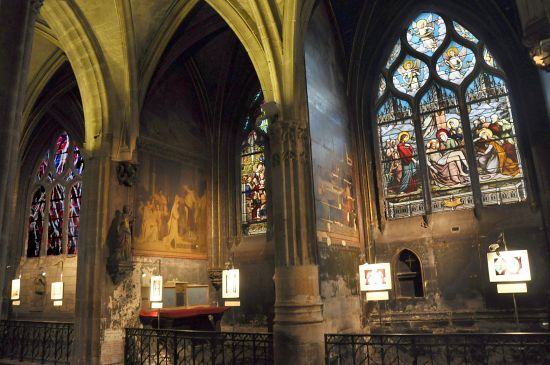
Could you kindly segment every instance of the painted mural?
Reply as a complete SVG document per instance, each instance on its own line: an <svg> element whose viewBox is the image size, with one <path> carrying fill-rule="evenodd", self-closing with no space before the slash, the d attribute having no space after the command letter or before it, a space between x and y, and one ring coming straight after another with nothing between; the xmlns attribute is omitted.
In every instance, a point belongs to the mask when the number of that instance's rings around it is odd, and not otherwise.
<svg viewBox="0 0 550 365"><path fill-rule="evenodd" d="M134 225L134 253L138 255L145 255L171 257L200 258L206 258L207 253L206 236L206 181L200 168L173 161L143 152L140 164L141 169L137 197L137 210Z"/></svg>

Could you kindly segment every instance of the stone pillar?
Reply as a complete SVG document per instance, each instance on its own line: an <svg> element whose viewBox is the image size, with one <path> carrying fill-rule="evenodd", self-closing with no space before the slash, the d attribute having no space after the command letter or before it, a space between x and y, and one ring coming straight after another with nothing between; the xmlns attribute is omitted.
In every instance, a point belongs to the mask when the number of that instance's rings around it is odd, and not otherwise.
<svg viewBox="0 0 550 365"><path fill-rule="evenodd" d="M324 347L322 305L319 293L319 282L315 233L314 205L309 131L306 120L275 120L270 127L270 135L272 187L273 221L275 244L275 258L276 264L274 277L276 298L275 307L274 335L275 364L324 364Z"/></svg>
<svg viewBox="0 0 550 365"><path fill-rule="evenodd" d="M100 343L103 287L107 281L106 264L106 238L109 224L108 219L108 206L112 166L108 147L104 146L101 151L90 151L85 161L86 165L83 177L83 187L81 225L78 246L75 312L74 345L71 364L100 364Z"/></svg>
<svg viewBox="0 0 550 365"><path fill-rule="evenodd" d="M13 220L15 213L16 194L19 168L19 147L21 128L22 109L24 101L28 69L32 45L33 27L43 0L29 0L25 1L0 1L0 86L0 118L2 127L0 129L0 271L0 282L3 286L2 304L0 308L0 318L6 318L9 306L9 296L8 291L15 271L7 269L9 257L20 254L20 242L12 242L12 229L21 229L21 227L14 227Z"/></svg>

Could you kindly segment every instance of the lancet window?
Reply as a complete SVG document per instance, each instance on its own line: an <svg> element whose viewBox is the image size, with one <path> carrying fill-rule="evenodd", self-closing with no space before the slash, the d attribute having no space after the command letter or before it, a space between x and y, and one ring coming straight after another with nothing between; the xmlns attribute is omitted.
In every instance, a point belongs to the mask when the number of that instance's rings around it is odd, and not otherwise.
<svg viewBox="0 0 550 365"><path fill-rule="evenodd" d="M263 94L259 90L254 96L249 106L248 112L243 121L242 129L244 138L241 144L241 172L240 176L241 186L241 218L243 234L247 235L262 234L267 231L267 210L268 198L266 188L267 181L266 164L266 142L268 127L268 120L262 117L262 113L261 106L263 102Z"/></svg>
<svg viewBox="0 0 550 365"><path fill-rule="evenodd" d="M525 179L516 134L516 128L511 108L505 74L483 41L459 23L437 13L423 12L414 19L396 42L380 74L376 102L376 123L386 217L391 219L451 210L473 208L476 204L491 205L516 203L526 200Z"/></svg>
<svg viewBox="0 0 550 365"><path fill-rule="evenodd" d="M62 132L57 137L54 144L44 152L43 157L35 171L31 188L31 196L30 209L27 232L27 257L36 257L44 255L56 255L65 254L72 255L77 253L80 223L80 208L82 192L82 177L84 162L78 145L66 132Z"/></svg>

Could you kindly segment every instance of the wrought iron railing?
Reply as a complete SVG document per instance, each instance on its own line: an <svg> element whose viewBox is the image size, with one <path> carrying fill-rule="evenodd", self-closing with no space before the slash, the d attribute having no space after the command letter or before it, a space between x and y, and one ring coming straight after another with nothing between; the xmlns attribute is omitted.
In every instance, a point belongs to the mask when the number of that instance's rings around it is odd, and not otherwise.
<svg viewBox="0 0 550 365"><path fill-rule="evenodd" d="M71 352L73 340L73 323L19 321L5 320L0 322L0 359L5 359L45 363L62 364L68 364Z"/></svg>
<svg viewBox="0 0 550 365"><path fill-rule="evenodd" d="M139 364L202 365L243 365L248 364L269 365L273 364L273 341L272 334L268 333L205 332L195 331L152 329L127 328L125 339L125 365Z"/></svg>
<svg viewBox="0 0 550 365"><path fill-rule="evenodd" d="M327 365L502 365L537 365L550 364L550 333L495 333L491 334L373 334L358 335L330 334L325 335L325 353Z"/></svg>

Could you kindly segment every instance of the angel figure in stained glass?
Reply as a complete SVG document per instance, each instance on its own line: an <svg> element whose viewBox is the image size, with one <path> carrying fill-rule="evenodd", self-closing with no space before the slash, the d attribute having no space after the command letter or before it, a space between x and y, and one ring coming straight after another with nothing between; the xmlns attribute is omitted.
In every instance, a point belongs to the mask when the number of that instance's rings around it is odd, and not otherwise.
<svg viewBox="0 0 550 365"><path fill-rule="evenodd" d="M449 66L449 72L448 76L449 80L454 80L462 78L465 72L464 68L468 69L468 64L463 63L467 53L467 48L463 47L460 52L457 47L451 47L443 54L444 62Z"/></svg>
<svg viewBox="0 0 550 365"><path fill-rule="evenodd" d="M420 75L420 66L421 68L420 60L415 60L415 61L408 59L398 68L398 71L402 77L404 82L404 86L407 91L414 91L420 88L420 83L419 79Z"/></svg>
<svg viewBox="0 0 550 365"><path fill-rule="evenodd" d="M412 26L417 35L420 39L423 45L427 50L431 50L433 53L437 48L438 46L434 32L436 27L436 22L432 20L432 13L427 18L419 20L415 22L413 20Z"/></svg>

